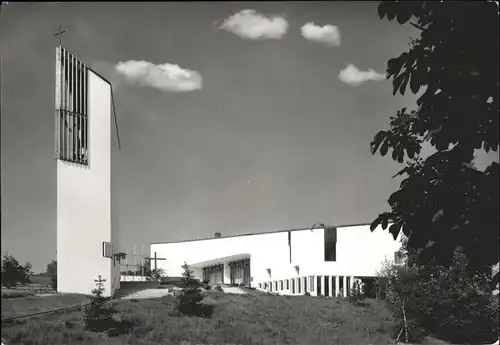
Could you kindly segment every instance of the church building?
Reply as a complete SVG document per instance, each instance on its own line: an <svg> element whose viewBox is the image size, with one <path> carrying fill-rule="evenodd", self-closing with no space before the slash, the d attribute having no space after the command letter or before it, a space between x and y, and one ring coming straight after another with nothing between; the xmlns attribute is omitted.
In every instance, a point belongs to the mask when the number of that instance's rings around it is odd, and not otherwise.
<svg viewBox="0 0 500 345"><path fill-rule="evenodd" d="M177 277L182 275L182 265L186 262L198 280L216 284L236 284L281 294L294 295L306 294L328 296L347 296L355 281L373 282L382 263L386 260L399 262L400 240L394 240L390 233L379 228L372 232L369 224L341 226L325 226L301 229L296 229L222 237L219 232L212 238L160 243L151 243L150 252L162 260L157 262L157 267L164 269L167 276Z"/></svg>

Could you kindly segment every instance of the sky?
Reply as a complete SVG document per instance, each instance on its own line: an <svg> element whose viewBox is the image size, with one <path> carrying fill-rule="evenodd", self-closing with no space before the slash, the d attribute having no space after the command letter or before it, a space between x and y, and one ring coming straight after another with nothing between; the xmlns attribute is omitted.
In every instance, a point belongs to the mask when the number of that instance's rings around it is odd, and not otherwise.
<svg viewBox="0 0 500 345"><path fill-rule="evenodd" d="M122 150L115 145L116 133L112 132L112 211L120 233L119 246L122 250L155 242L211 237L216 231L226 235L308 227L315 223L342 225L372 222L380 212L389 211L387 199L397 188L400 181L390 178L402 167L388 157L372 156L368 145L377 131L387 128L390 116L403 106L414 107L416 95L392 96L392 83L384 78L387 60L408 50L410 38L419 35L413 27L378 19L376 2L310 2L62 3L10 3L2 5L1 54L2 254L7 251L23 263L29 260L35 272L44 271L47 263L56 258L56 165L54 149L54 127L55 49L60 40L54 36L61 22L64 30L63 46L113 83ZM478 156L476 164L479 168L499 157Z"/></svg>

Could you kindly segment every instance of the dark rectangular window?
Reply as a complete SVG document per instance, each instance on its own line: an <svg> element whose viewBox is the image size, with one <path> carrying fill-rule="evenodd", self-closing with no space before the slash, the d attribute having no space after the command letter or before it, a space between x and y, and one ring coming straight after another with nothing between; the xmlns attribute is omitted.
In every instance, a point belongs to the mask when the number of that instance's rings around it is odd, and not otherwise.
<svg viewBox="0 0 500 345"><path fill-rule="evenodd" d="M327 227L324 231L324 245L325 261L336 261L336 255L337 233L337 228L333 227Z"/></svg>
<svg viewBox="0 0 500 345"><path fill-rule="evenodd" d="M61 47L58 50L58 57L56 75L56 139L56 148L57 158L61 160L88 166L89 135L88 120L88 68L74 56Z"/></svg>
<svg viewBox="0 0 500 345"><path fill-rule="evenodd" d="M317 279L317 295L320 295L321 293L321 276L318 276Z"/></svg>
<svg viewBox="0 0 500 345"><path fill-rule="evenodd" d="M292 279L291 282L292 294L296 293L295 292L295 279Z"/></svg>
<svg viewBox="0 0 500 345"><path fill-rule="evenodd" d="M297 288L297 293L300 294L301 292L301 280L299 277L297 280L298 285L297 287L298 289Z"/></svg>
<svg viewBox="0 0 500 345"><path fill-rule="evenodd" d="M290 284L289 279L286 279L286 290L289 290L290 288Z"/></svg>
<svg viewBox="0 0 500 345"><path fill-rule="evenodd" d="M335 298L336 294L336 278L334 275L332 278L332 296L334 296Z"/></svg>
<svg viewBox="0 0 500 345"><path fill-rule="evenodd" d="M304 293L307 292L307 277L303 277L303 291Z"/></svg>
<svg viewBox="0 0 500 345"><path fill-rule="evenodd" d="M282 292L283 288L283 280L280 280L280 289Z"/></svg>

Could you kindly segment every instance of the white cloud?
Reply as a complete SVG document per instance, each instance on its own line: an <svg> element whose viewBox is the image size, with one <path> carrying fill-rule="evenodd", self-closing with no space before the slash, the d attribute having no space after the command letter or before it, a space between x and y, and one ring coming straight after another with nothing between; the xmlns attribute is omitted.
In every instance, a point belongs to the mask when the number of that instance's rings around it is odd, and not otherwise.
<svg viewBox="0 0 500 345"><path fill-rule="evenodd" d="M340 46L340 32L338 27L334 25L329 24L322 26L317 25L311 22L304 24L301 28L301 32L302 36L308 40L318 42L324 44L328 46Z"/></svg>
<svg viewBox="0 0 500 345"><path fill-rule="evenodd" d="M219 28L232 33L244 39L258 40L281 39L287 33L288 27L288 23L284 17L276 16L271 17L257 12L255 10L247 9L248 10L243 10L227 18L219 27Z"/></svg>
<svg viewBox="0 0 500 345"><path fill-rule="evenodd" d="M346 68L342 69L339 73L338 78L345 83L351 86L357 86L365 82L370 80L374 81L378 81L386 79L386 74L377 72L371 69L364 71L359 70L357 67L350 63L349 63Z"/></svg>
<svg viewBox="0 0 500 345"><path fill-rule="evenodd" d="M167 92L185 92L197 90L202 88L202 77L197 71L184 69L177 65L168 63L156 65L150 62L130 60L125 62L119 62L115 67L116 71L121 75L131 84L136 84L140 86L149 86Z"/></svg>

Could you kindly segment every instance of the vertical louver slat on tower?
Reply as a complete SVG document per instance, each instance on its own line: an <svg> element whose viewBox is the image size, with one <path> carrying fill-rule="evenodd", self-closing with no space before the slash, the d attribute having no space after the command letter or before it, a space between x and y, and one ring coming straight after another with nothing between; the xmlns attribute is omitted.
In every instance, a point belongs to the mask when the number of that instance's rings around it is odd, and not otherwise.
<svg viewBox="0 0 500 345"><path fill-rule="evenodd" d="M71 54L61 47L57 47L56 76L56 122L55 127L56 149L57 159L82 165L88 165L88 68L75 56Z"/></svg>

